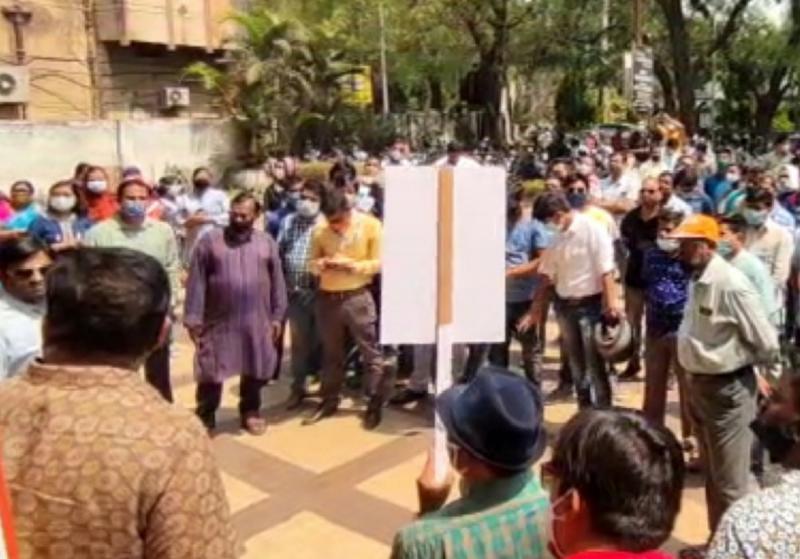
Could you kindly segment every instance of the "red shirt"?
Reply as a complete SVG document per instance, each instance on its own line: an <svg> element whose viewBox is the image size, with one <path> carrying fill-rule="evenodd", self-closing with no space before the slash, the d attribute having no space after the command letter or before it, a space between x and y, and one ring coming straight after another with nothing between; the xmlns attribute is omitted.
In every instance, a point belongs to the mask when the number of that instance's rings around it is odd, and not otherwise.
<svg viewBox="0 0 800 559"><path fill-rule="evenodd" d="M110 218L114 216L119 209L119 205L115 196L108 193L104 193L98 196L87 194L86 199L88 210L88 216L93 223L97 223Z"/></svg>
<svg viewBox="0 0 800 559"><path fill-rule="evenodd" d="M627 552L621 551L588 551L569 556L567 559L672 559L672 557L658 550L648 551L638 553Z"/></svg>

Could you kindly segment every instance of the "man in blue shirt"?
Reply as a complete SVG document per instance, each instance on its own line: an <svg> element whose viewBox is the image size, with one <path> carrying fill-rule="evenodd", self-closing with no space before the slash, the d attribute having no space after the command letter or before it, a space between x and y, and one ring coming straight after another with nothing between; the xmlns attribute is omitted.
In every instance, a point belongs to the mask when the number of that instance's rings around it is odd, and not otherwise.
<svg viewBox="0 0 800 559"><path fill-rule="evenodd" d="M691 207L694 214L700 214L713 215L715 209L711 199L702 190L699 185L699 180L696 170L692 167L686 167L677 172L674 178L674 183L678 196Z"/></svg>
<svg viewBox="0 0 800 559"><path fill-rule="evenodd" d="M733 161L733 156L730 149L724 148L718 155L718 161L717 172L704 180L704 188L705 192L709 197L716 208L721 200L733 189L733 185L728 176L728 170Z"/></svg>
<svg viewBox="0 0 800 559"><path fill-rule="evenodd" d="M677 359L677 333L688 297L689 274L677 257L679 243L667 237L685 217L681 214L670 210L661 210L656 246L645 251L642 269L642 281L645 287L646 314L645 365L645 392L643 412L653 422L663 424L666 410L666 399L670 372L673 371L678 379L680 401L681 429L684 442L692 436L687 387L684 372Z"/></svg>
<svg viewBox="0 0 800 559"><path fill-rule="evenodd" d="M524 215L523 206L528 204L521 189L512 194L509 202L506 250L506 340L502 343L494 344L490 347L488 359L491 364L506 368L509 364L509 348L512 338L516 338L522 346L522 364L526 377L539 385L544 339L544 328L532 328L523 333L517 331L517 324L530 308L534 291L538 282L536 275L541 253L549 244L550 235L545 229L542 223Z"/></svg>

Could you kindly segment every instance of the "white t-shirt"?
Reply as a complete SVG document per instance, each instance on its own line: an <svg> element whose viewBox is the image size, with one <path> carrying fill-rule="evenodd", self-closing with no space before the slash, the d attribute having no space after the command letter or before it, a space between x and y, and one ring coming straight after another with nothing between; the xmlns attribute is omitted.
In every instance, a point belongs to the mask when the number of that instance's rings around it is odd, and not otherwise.
<svg viewBox="0 0 800 559"><path fill-rule="evenodd" d="M670 197L666 204L663 205L663 208L671 211L675 211L683 214L684 218L689 216L693 214L694 212L691 206L683 200L676 194L673 192Z"/></svg>
<svg viewBox="0 0 800 559"><path fill-rule="evenodd" d="M449 166L459 168L474 168L481 167L480 163L471 157L463 155L459 157L457 164L453 166L449 164L447 156L441 158L434 163L433 166L438 167L445 167Z"/></svg>
<svg viewBox="0 0 800 559"><path fill-rule="evenodd" d="M562 298L580 298L599 294L602 290L602 277L615 269L614 251L612 240L605 228L588 216L573 211L573 220L567 230L553 238L551 245L543 254L539 270L553 282L557 295Z"/></svg>
<svg viewBox="0 0 800 559"><path fill-rule="evenodd" d="M622 174L618 180L614 180L610 175L602 180L600 184L601 198L605 200L612 201L626 199L635 202L639 200L641 185L641 181L636 172L629 171Z"/></svg>

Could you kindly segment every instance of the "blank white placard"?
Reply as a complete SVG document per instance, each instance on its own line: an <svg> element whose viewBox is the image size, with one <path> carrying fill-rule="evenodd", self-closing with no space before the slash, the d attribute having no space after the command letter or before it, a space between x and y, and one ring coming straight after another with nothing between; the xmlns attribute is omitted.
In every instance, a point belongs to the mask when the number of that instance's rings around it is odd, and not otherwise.
<svg viewBox="0 0 800 559"><path fill-rule="evenodd" d="M382 257L382 267L381 344L425 344L434 342L436 325L438 188L438 169L430 167L388 167L385 171L384 218Z"/></svg>
<svg viewBox="0 0 800 559"><path fill-rule="evenodd" d="M454 168L454 227L453 250L454 254L453 281L453 342L458 343L479 343L502 342L505 338L505 247L507 204L505 170L499 167Z"/></svg>
<svg viewBox="0 0 800 559"><path fill-rule="evenodd" d="M436 342L437 294L438 202L438 167L391 167L386 169L382 269L381 344L429 344ZM454 169L453 312L452 343L486 343L499 342L505 340L505 262L506 200L505 171L499 167Z"/></svg>

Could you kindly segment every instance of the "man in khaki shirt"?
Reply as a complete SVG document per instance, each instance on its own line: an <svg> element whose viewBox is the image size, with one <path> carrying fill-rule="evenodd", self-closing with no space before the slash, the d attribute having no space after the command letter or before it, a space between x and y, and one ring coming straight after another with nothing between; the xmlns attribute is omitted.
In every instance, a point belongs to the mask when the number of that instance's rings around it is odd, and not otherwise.
<svg viewBox="0 0 800 559"><path fill-rule="evenodd" d="M133 250L85 248L63 254L48 274L42 361L31 366L26 373L0 384L0 450L10 490L20 557L35 559L70 557L85 559L116 558L145 559L233 559L237 553L224 490L206 434L198 420L181 407L168 404L136 372L166 333L170 300L167 274L157 260Z"/></svg>
<svg viewBox="0 0 800 559"><path fill-rule="evenodd" d="M366 373L366 391L370 401L363 421L365 429L375 429L382 419L382 408L388 393L388 380L383 373L382 358L378 342L376 305L368 287L374 275L380 271L380 258L382 231L380 222L370 215L355 211L343 187L329 191L323 205L323 213L327 219L314 232L311 243L310 267L320 277L316 306L317 320L323 348L323 364L321 394L323 402L303 423L310 425L336 413L345 376L346 340L348 332L358 347Z"/></svg>
<svg viewBox="0 0 800 559"><path fill-rule="evenodd" d="M687 303L678 333L677 349L679 362L690 376L690 398L697 425L697 434L706 466L706 489L709 527L713 533L723 513L732 503L746 494L749 480L750 454L753 437L749 426L756 416L756 393L759 388L766 389L756 375L753 364L768 363L777 357L779 349L777 332L770 322L755 290L746 277L715 252L721 236L719 226L713 218L703 215L695 215L688 218L673 232L672 237L680 240L680 259L694 272Z"/></svg>

